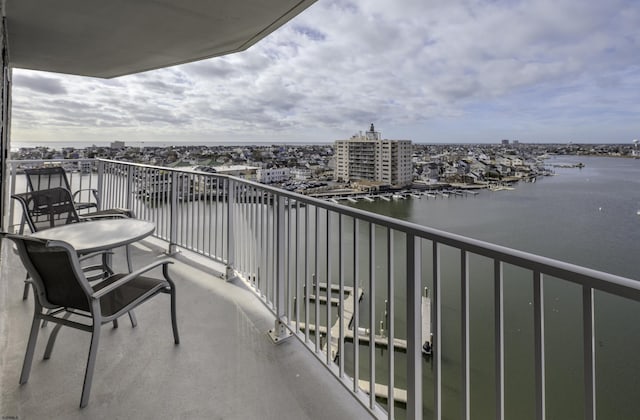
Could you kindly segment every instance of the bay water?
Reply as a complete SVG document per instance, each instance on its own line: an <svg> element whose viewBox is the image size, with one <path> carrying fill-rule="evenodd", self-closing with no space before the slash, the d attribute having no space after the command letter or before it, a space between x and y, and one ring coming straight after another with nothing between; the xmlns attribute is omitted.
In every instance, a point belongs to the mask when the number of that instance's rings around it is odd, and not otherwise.
<svg viewBox="0 0 640 420"><path fill-rule="evenodd" d="M534 183L518 183L512 191L481 191L477 196L383 201L349 204L358 208L528 252L638 280L640 275L640 160L617 158L571 156L551 158L547 163L551 165L585 163L584 169L555 167L556 176L540 178ZM599 419L636 419L640 410L640 402L636 396L640 388L640 303L602 293L595 293L597 412ZM546 402L548 419L584 419L584 407L581 287L545 276ZM505 269L505 410L507 419L531 419L535 418L534 348L531 274L507 265ZM491 261L472 258L470 271L471 315L471 418L490 419L495 417L494 397L493 298ZM447 269L444 265L456 266L457 252L443 252L442 328L443 392L443 416L453 419L460 418L460 329L459 268ZM425 418L432 418L432 372L425 362L424 386Z"/></svg>

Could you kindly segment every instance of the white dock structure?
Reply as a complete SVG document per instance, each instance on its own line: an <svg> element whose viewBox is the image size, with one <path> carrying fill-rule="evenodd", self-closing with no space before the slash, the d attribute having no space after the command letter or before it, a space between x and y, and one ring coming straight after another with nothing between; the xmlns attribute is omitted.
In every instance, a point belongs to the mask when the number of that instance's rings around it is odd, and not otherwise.
<svg viewBox="0 0 640 420"><path fill-rule="evenodd" d="M377 383L374 386L375 397L384 399L388 399L388 387L389 386ZM403 389L398 388L394 388L394 401L406 404L407 402L407 391ZM369 388L370 382L366 380L358 380L359 386L364 392L369 393Z"/></svg>
<svg viewBox="0 0 640 420"><path fill-rule="evenodd" d="M366 344L370 343L372 335L369 330L352 325L356 298L360 301L364 295L363 289L359 288L355 294L353 287L344 287L344 305L343 316L337 318L331 329L330 351L332 360L336 360L339 355L339 339L341 324L344 332L344 339L353 342L356 336L353 330L357 331L357 339L360 344ZM421 344L423 353L427 355L431 354L432 339L431 332L431 301L428 295L428 289L426 287L421 304L422 326L421 330L422 336ZM332 306L339 306L339 298L309 294L310 301L317 301L325 304L329 301ZM312 332L327 335L327 327L314 324L307 325L301 321L298 327L302 330L307 329ZM390 343L389 337L382 335L373 334L374 346L388 348ZM376 397L388 399L388 387L383 384L375 383L374 390ZM407 393L405 389L394 388L394 401L407 404ZM394 350L407 352L407 340L395 338L392 341ZM365 380L360 380L359 385L362 390L369 393L369 382ZM318 287L322 290L327 290L327 283L320 283ZM327 352L327 341L325 340L321 350ZM339 287L331 284L331 291L339 291ZM429 350L427 352L424 345L427 341Z"/></svg>

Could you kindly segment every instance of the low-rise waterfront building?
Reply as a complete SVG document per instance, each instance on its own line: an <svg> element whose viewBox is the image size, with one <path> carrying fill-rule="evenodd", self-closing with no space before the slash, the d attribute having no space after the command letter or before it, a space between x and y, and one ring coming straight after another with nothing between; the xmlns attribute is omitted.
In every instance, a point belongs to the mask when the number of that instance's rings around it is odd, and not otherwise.
<svg viewBox="0 0 640 420"><path fill-rule="evenodd" d="M256 174L256 178L258 182L266 184L276 183L280 182L284 182L290 178L289 168L272 168L270 169L258 169Z"/></svg>

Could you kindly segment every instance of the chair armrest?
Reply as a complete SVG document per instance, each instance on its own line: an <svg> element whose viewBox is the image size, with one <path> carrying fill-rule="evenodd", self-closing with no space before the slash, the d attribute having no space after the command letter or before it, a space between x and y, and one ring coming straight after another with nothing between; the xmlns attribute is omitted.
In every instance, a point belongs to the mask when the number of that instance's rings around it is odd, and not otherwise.
<svg viewBox="0 0 640 420"><path fill-rule="evenodd" d="M82 191L91 191L94 196L97 194L97 189L91 188L87 188L83 189L80 189L74 192L73 195L74 200L78 194L79 195Z"/></svg>
<svg viewBox="0 0 640 420"><path fill-rule="evenodd" d="M78 202L76 197L80 195L81 192L86 191L91 191L92 194L95 200L98 205L98 209L100 204L99 195L97 189L91 188L87 188L83 189L80 189L74 192L72 196L74 201L74 202Z"/></svg>
<svg viewBox="0 0 640 420"><path fill-rule="evenodd" d="M116 289L126 283L138 277L142 274L152 269L162 265L166 265L175 263L170 259L165 257L164 259L156 261L146 266L136 270L130 273L106 287L98 291L93 293L91 296L92 299L98 299L110 292Z"/></svg>

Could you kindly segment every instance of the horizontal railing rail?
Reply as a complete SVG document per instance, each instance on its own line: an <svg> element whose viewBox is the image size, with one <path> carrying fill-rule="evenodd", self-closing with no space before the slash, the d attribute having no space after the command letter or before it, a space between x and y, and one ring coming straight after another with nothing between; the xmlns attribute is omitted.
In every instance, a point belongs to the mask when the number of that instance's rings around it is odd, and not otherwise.
<svg viewBox="0 0 640 420"><path fill-rule="evenodd" d="M508 418L508 398L513 391L504 385L516 375L505 359L506 351L522 352L520 363L532 366L530 375L523 379L532 395L523 397L538 420L546 417L549 406L549 358L561 352L549 333L549 299L559 286L571 289L563 298L577 302L567 313L572 320L578 319L580 364L574 383L580 382L580 396L572 409L582 417L595 420L598 383L597 372L596 326L597 310L602 293L640 302L640 286L637 281L341 205L238 178L201 172L105 160L99 160L98 171L102 206L132 208L136 216L156 223L156 236L167 241L171 252L181 247L224 263L254 289L258 297L273 311L276 321L270 335L277 342L293 335L305 345L374 416L392 418L471 418L472 404L489 399L494 403L473 409L498 419ZM518 350L505 326L515 318L524 318L531 349ZM472 391L472 378L486 377L487 386ZM479 335L476 318L482 318L489 331ZM490 335L483 348L490 348L489 354L472 351ZM472 359L472 355L481 354L486 366ZM524 298L529 304L513 309Z"/></svg>

